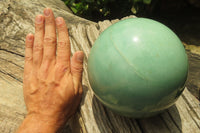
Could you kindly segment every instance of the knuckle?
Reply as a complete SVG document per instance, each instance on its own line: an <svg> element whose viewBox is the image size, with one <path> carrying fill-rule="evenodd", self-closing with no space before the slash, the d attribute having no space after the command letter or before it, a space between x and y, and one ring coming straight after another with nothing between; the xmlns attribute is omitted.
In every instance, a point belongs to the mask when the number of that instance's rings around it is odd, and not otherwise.
<svg viewBox="0 0 200 133"><path fill-rule="evenodd" d="M81 73L83 70L83 66L81 65L76 65L72 66L72 71L75 72Z"/></svg>
<svg viewBox="0 0 200 133"><path fill-rule="evenodd" d="M56 42L56 38L54 37L45 37L44 39L44 43L49 44L55 44Z"/></svg>
<svg viewBox="0 0 200 133"><path fill-rule="evenodd" d="M43 54L43 61L54 62L54 56L49 55L48 52L45 54Z"/></svg>
<svg viewBox="0 0 200 133"><path fill-rule="evenodd" d="M70 59L68 59L66 54L66 50L57 48L57 59L60 61L68 61Z"/></svg>
<svg viewBox="0 0 200 133"><path fill-rule="evenodd" d="M43 24L35 24L35 30L38 31L42 31L43 29Z"/></svg>
<svg viewBox="0 0 200 133"><path fill-rule="evenodd" d="M65 72L68 68L66 65L56 65L56 73L61 73Z"/></svg>
<svg viewBox="0 0 200 133"><path fill-rule="evenodd" d="M41 51L43 48L42 44L37 42L34 44L34 51Z"/></svg>
<svg viewBox="0 0 200 133"><path fill-rule="evenodd" d="M55 24L55 20L51 18L47 18L46 20L45 18L45 24L50 25L54 25Z"/></svg>
<svg viewBox="0 0 200 133"><path fill-rule="evenodd" d="M31 43L26 43L25 47L28 48L32 48L33 46L33 44Z"/></svg>
<svg viewBox="0 0 200 133"><path fill-rule="evenodd" d="M32 61L34 59L30 56L25 56L25 61Z"/></svg>
<svg viewBox="0 0 200 133"><path fill-rule="evenodd" d="M62 24L58 26L59 33L60 32L68 33L67 32L67 30L64 24Z"/></svg>
<svg viewBox="0 0 200 133"><path fill-rule="evenodd" d="M62 48L69 47L67 43L68 42L62 41L58 41L58 45L57 46L58 48Z"/></svg>

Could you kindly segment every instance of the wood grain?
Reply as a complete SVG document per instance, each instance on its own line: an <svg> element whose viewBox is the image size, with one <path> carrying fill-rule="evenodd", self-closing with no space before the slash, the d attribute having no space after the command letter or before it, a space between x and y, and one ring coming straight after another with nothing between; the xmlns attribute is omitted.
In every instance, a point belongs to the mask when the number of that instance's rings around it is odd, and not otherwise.
<svg viewBox="0 0 200 133"><path fill-rule="evenodd" d="M26 114L26 108L24 103L22 89L24 57L24 39L26 34L30 32L34 34L34 26L33 24L34 16L42 12L43 8L47 6L51 8L55 11L56 16L63 16L68 23L72 53L78 50L83 50L85 54L83 80L84 94L79 109L76 114L66 125L60 129L59 133L128 133L195 133L199 133L200 129L200 110L199 101L186 89L174 105L164 112L152 118L138 119L127 118L116 114L109 110L100 103L94 95L88 80L87 73L87 60L92 46L99 35L102 32L109 26L118 21L119 20L111 20L113 21L105 20L106 21L96 23L85 20L68 13L66 8L62 6L59 7L59 4L64 4L58 0L50 0L47 2L44 0L37 0L33 2L29 0L20 0L16 1L10 0L2 0L0 3L0 75L0 133L13 133L23 120ZM199 88L199 66L200 58L199 54L195 54L188 51L189 60L192 67L189 74L189 78L186 85L189 88ZM128 17L134 17L133 15Z"/></svg>

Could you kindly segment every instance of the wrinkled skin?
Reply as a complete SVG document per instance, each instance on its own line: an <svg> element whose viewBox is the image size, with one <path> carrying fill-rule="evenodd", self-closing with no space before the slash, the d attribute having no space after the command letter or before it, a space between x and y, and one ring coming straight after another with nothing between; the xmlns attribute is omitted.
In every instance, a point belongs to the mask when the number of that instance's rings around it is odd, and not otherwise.
<svg viewBox="0 0 200 133"><path fill-rule="evenodd" d="M75 112L80 102L82 94L82 87L81 80L82 82L83 60L83 52L79 51L75 52L71 59L70 57L71 53L70 43L68 35L67 27L63 18L59 17L55 19L52 10L47 7L44 11L44 15L40 15L36 16L35 23L35 35L29 34L27 35L26 40L25 59L23 88L24 92L24 97L28 113L26 118L17 132L22 132L27 126L30 121L44 121L44 123L48 123L50 126L55 125L59 127L65 123ZM56 32L57 30L58 36L57 38Z"/></svg>

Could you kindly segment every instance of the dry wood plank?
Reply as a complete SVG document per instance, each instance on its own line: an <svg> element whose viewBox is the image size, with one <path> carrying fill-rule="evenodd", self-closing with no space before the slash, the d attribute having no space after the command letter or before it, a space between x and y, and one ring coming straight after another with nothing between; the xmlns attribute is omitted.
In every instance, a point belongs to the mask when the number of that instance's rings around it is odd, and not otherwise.
<svg viewBox="0 0 200 133"><path fill-rule="evenodd" d="M170 132L179 133L177 132L188 133L198 133L200 130L200 112L199 101L186 89L176 103L176 104L161 114L152 118L142 119L135 119L123 117L116 114L106 108L97 100L92 91L87 76L87 61L89 54L91 48L100 33L104 31L110 25L117 22L119 20L109 21L107 20L96 24L82 19L72 19L72 21L66 16L65 18L69 24L69 30L72 53L78 50L83 50L85 54L84 64L83 83L84 93L80 108L77 113L60 131L62 133L72 132L89 133L152 133L161 132L165 133ZM64 7L60 9L55 5L61 2L57 0L51 0L47 2L37 0L31 3L31 1L19 0L20 1L3 0L4 4L2 8L0 3L0 14L0 69L0 132L5 133L12 133L19 125L25 116L26 112L22 91L22 82L24 50L24 37L29 32L34 32L33 20L36 14L41 13L42 9L46 6L52 7L55 11L57 15L62 16L66 15ZM194 80L188 81L191 85L187 87L193 87L192 84L198 87L199 70L197 65L194 64L200 61L198 54L195 54L195 56L191 56L189 59L194 69L190 73ZM24 8L20 8L24 5Z"/></svg>
<svg viewBox="0 0 200 133"><path fill-rule="evenodd" d="M10 133L14 132L24 118L26 113L26 110L23 98L22 83L10 76L6 74L2 73L0 73L0 132L3 133Z"/></svg>
<svg viewBox="0 0 200 133"><path fill-rule="evenodd" d="M200 52L197 53L192 51L187 51L188 56L189 60L189 69L188 78L186 84L186 85L189 89L189 90L196 98L200 100L200 84L199 80L200 74ZM200 49L200 47L196 48L193 49Z"/></svg>

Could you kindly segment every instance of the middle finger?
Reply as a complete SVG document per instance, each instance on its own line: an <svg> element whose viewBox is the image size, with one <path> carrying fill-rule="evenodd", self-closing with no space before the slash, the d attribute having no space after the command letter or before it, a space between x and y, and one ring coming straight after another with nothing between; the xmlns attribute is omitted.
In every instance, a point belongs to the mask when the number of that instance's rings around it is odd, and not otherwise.
<svg viewBox="0 0 200 133"><path fill-rule="evenodd" d="M47 8L44 10L45 22L45 27L44 44L44 49L43 62L48 62L50 61L55 60L56 52L56 31L55 20L54 15L51 9Z"/></svg>

